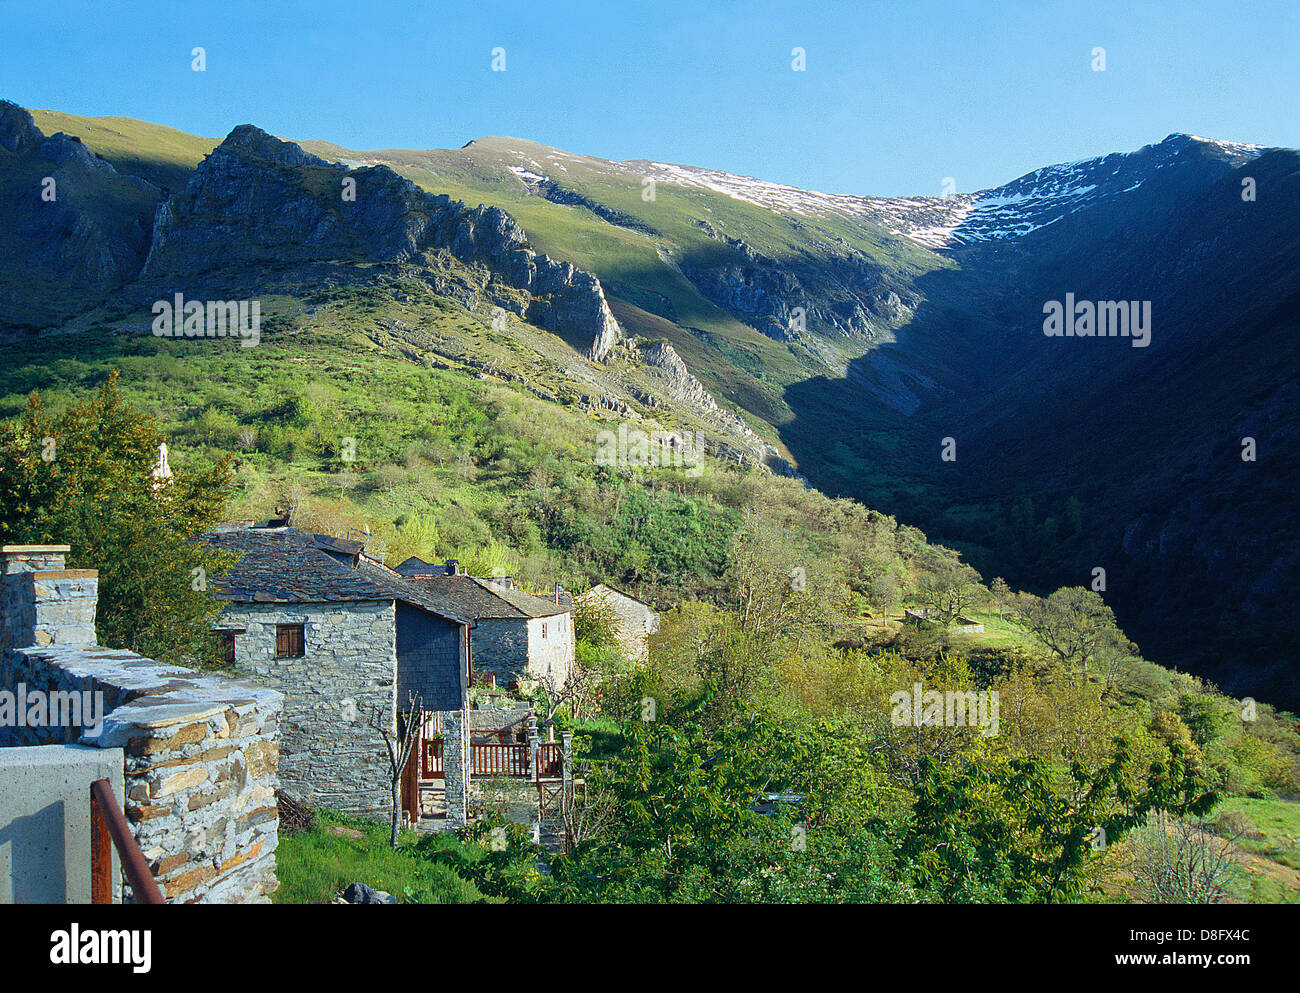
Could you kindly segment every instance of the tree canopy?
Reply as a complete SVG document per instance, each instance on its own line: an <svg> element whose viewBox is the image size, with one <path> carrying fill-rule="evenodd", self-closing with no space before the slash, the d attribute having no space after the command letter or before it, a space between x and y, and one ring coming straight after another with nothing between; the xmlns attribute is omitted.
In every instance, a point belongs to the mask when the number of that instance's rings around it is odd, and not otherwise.
<svg viewBox="0 0 1300 993"><path fill-rule="evenodd" d="M31 396L24 412L0 425L0 536L9 543L62 543L70 545L69 568L96 568L100 575L97 631L99 642L178 664L211 660L210 627L221 606L207 591L208 578L230 565L230 557L213 551L195 538L218 522L233 488L229 460L195 471L174 470L170 482L153 477L163 439L153 419L125 403L114 372L96 394L59 412L48 409L38 393Z"/></svg>

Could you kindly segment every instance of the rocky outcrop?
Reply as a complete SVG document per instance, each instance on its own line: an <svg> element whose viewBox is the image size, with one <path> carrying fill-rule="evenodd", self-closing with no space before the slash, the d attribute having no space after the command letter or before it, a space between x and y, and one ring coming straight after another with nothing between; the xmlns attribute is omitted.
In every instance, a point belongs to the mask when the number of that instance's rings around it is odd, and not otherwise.
<svg viewBox="0 0 1300 993"><path fill-rule="evenodd" d="M92 154L79 139L62 133L45 136L25 109L0 100L0 229L5 233L0 249L0 324L40 326L68 313L96 303L112 288L136 276L148 246L150 223L161 192L137 177L119 175L112 165Z"/></svg>
<svg viewBox="0 0 1300 993"><path fill-rule="evenodd" d="M692 373L670 343L662 342L646 348L642 355L652 379L663 393L691 407L721 429L722 436L705 434L704 447L709 454L731 461L764 465L777 474L801 478L793 465L779 455L775 447L751 429L732 412L723 408Z"/></svg>
<svg viewBox="0 0 1300 993"><path fill-rule="evenodd" d="M531 191L554 203L565 206L582 207L609 223L656 237L661 233L637 217L594 200L575 191L564 188L552 179L544 178L530 182L523 180Z"/></svg>
<svg viewBox="0 0 1300 993"><path fill-rule="evenodd" d="M353 170L309 154L294 143L279 140L248 124L237 128L196 169L185 190L159 208L144 275L161 276L206 269L217 259L224 266L358 261L420 267L434 288L471 305L486 301L561 335L596 360L603 360L622 334L595 275L533 251L522 228L503 210L493 207L469 207L444 195L429 195L382 164Z"/></svg>
<svg viewBox="0 0 1300 993"><path fill-rule="evenodd" d="M685 364L671 344L663 342L651 346L643 351L644 362L655 370L655 376L669 395L705 411L718 411L719 407L715 400L694 375L690 373Z"/></svg>
<svg viewBox="0 0 1300 993"><path fill-rule="evenodd" d="M798 260L782 261L763 255L742 239L724 238L737 255L734 262L709 266L683 265L681 271L707 299L772 338L782 341L797 341L805 331L872 341L881 330L905 324L920 301L902 286L895 286L883 268L843 244L842 250L815 265ZM718 236L710 227L710 237Z"/></svg>
<svg viewBox="0 0 1300 993"><path fill-rule="evenodd" d="M0 101L0 147L16 155L22 155L31 152L44 141L44 135L35 125L31 114L24 109L8 101Z"/></svg>

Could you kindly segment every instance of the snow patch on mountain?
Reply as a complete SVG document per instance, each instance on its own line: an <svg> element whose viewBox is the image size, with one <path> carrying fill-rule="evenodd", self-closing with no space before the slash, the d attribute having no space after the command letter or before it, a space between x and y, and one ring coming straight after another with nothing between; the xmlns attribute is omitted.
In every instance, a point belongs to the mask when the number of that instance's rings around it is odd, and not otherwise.
<svg viewBox="0 0 1300 993"><path fill-rule="evenodd" d="M650 161L631 161L618 164L639 176L682 187L702 189L783 214L809 216L838 216L864 219L930 249L943 249L1015 239L1047 226L1103 198L1132 193L1148 181L1155 170L1174 164L1177 157L1199 145L1208 146L1238 165L1263 153L1265 146L1176 134L1134 153L1119 153L1041 168L1003 186L979 192L932 197L902 197L886 198L817 192L714 170ZM1119 181L1127 184L1116 191Z"/></svg>
<svg viewBox="0 0 1300 993"><path fill-rule="evenodd" d="M524 168L520 166L509 166L508 170L520 178L526 185L530 185L547 181L549 177Z"/></svg>

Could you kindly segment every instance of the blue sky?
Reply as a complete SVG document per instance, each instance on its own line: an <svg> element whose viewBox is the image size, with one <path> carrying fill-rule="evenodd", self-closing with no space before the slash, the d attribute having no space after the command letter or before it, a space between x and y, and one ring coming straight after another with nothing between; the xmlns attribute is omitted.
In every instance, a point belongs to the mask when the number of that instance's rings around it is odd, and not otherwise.
<svg viewBox="0 0 1300 993"><path fill-rule="evenodd" d="M710 167L824 191L872 194L939 193L945 176L962 192L997 185L1041 165L1138 147L1176 131L1272 145L1300 146L1300 2L1143 4L1109 2L897 3L532 2L263 2L67 3L0 0L0 97L26 105L94 116L130 116L217 138L244 122L286 137L327 139L355 149L455 147L485 135L513 135L608 159L645 158ZM206 48L207 72L191 71L191 49ZM492 49L505 48L506 72L491 71ZM806 72L790 68L795 46L806 51ZM1105 48L1106 71L1091 69L1095 47Z"/></svg>

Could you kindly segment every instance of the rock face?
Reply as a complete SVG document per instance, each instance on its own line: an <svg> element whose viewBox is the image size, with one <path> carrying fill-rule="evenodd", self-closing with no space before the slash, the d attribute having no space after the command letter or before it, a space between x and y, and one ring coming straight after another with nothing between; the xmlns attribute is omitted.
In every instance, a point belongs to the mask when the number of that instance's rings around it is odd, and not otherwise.
<svg viewBox="0 0 1300 993"><path fill-rule="evenodd" d="M45 137L25 109L0 100L0 230L4 231L0 260L0 324L42 326L70 303L87 307L99 301L110 289L136 276L148 248L150 224L161 191L141 179L119 175L112 165L92 154L79 139L60 133Z"/></svg>
<svg viewBox="0 0 1300 993"><path fill-rule="evenodd" d="M641 355L651 370L651 375L665 394L692 406L722 429L718 436L706 435L702 442L706 451L718 457L743 463L755 462L767 465L776 474L803 479L793 465L779 455L775 447L752 430L732 412L719 406L715 399L692 373L670 343L662 342L646 348Z"/></svg>
<svg viewBox="0 0 1300 993"><path fill-rule="evenodd" d="M715 411L719 409L715 399L689 371L685 364L671 344L664 342L648 347L643 354L645 362L659 372L656 378L661 380L667 392L678 399L709 411Z"/></svg>
<svg viewBox="0 0 1300 993"><path fill-rule="evenodd" d="M213 263L253 266L355 261L420 267L434 288L473 307L486 300L564 337L594 359L602 361L622 334L595 275L532 251L520 226L501 208L469 207L444 195L430 195L382 165L352 170L309 154L294 143L281 141L252 126L242 124L198 166L183 192L160 206L143 275L154 277L185 274L210 268Z"/></svg>
<svg viewBox="0 0 1300 993"><path fill-rule="evenodd" d="M780 261L760 253L742 239L722 238L737 254L736 261L707 267L685 265L681 271L706 298L770 337L782 341L798 340L806 331L872 341L882 330L903 324L919 304L919 297L900 284L883 268L845 245L814 265L802 260ZM711 237L720 237L709 228Z"/></svg>
<svg viewBox="0 0 1300 993"><path fill-rule="evenodd" d="M24 109L8 101L0 101L0 146L16 155L26 154L36 149L44 140L44 135L35 125L32 116Z"/></svg>

